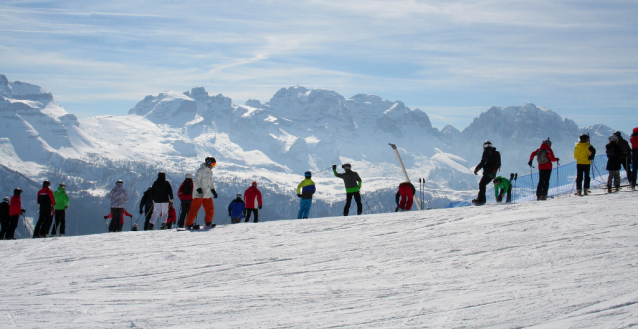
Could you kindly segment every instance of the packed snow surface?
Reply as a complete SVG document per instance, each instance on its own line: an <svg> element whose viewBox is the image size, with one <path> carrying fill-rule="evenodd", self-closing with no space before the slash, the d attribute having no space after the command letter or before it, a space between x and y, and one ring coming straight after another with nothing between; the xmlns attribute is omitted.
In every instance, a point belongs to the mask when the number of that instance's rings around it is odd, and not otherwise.
<svg viewBox="0 0 638 329"><path fill-rule="evenodd" d="M129 232L33 240L1 241L0 253L0 328L43 328L319 328L338 327L361 328L483 327L500 328L622 328L638 325L638 225L638 192L622 192L614 194L583 197L564 197L543 202L370 215L227 225L208 231L178 231Z"/></svg>

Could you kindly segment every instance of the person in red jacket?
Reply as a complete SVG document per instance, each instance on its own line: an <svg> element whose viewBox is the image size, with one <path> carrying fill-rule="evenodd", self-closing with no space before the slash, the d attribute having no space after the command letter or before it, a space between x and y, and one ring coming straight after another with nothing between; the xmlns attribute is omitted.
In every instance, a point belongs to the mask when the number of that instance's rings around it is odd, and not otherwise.
<svg viewBox="0 0 638 329"><path fill-rule="evenodd" d="M20 215L25 213L25 209L22 208L21 201L21 196L22 190L19 188L14 189L14 194L10 200L9 213L10 218L8 230L5 233L4 239L8 240L12 240L17 239L13 236L18 225Z"/></svg>
<svg viewBox="0 0 638 329"><path fill-rule="evenodd" d="M630 141L632 150L631 154L632 159L631 166L632 166L631 173L631 183L630 183L632 190L635 190L636 186L638 170L638 127L633 129L633 133L630 137Z"/></svg>
<svg viewBox="0 0 638 329"><path fill-rule="evenodd" d="M174 208L172 203L170 204L169 205L168 214L166 226L167 229L171 229L173 224L176 222L176 213L175 208Z"/></svg>
<svg viewBox="0 0 638 329"><path fill-rule="evenodd" d="M192 178L192 174L188 173L185 175L185 179L180 186L178 192L178 197L181 203L180 208L180 212L178 224L178 228L184 228L184 225L186 217L189 212L193 198L193 191L194 187Z"/></svg>
<svg viewBox="0 0 638 329"><path fill-rule="evenodd" d="M540 148L531 153L528 164L531 168L535 156L537 158L539 173L539 180L536 193L537 200L546 200L552 171L552 162L558 162L560 158L556 158L551 148L551 141L549 138L543 141Z"/></svg>
<svg viewBox="0 0 638 329"><path fill-rule="evenodd" d="M43 187L37 194L37 202L40 206L39 214L39 218L34 230L33 234L33 238L41 238L48 237L48 233L50 229L53 217L55 201L54 196L52 191L49 187L50 183L47 179L43 183Z"/></svg>
<svg viewBox="0 0 638 329"><path fill-rule="evenodd" d="M406 211L410 210L413 203L413 198L416 191L414 185L409 182L400 183L398 191L395 196L397 207L394 212L402 211Z"/></svg>
<svg viewBox="0 0 638 329"><path fill-rule="evenodd" d="M127 216L132 218L132 215L125 210L127 209L122 208L122 212L120 213L120 217L119 222L120 220L120 225L115 226L117 227L116 231L120 231L122 230L122 227L124 223L124 216ZM106 219L114 218L113 217L113 212L110 212L109 215L103 217ZM111 220L115 220L117 219L113 219ZM116 232L115 231L111 231L114 232Z"/></svg>
<svg viewBox="0 0 638 329"><path fill-rule="evenodd" d="M254 223L258 223L258 209L262 209L262 197L261 193L257 187L257 182L252 182L251 186L245 191L244 196L244 201L246 205L246 215L245 222L249 222L251 213L254 213ZM258 207L255 206L257 201Z"/></svg>

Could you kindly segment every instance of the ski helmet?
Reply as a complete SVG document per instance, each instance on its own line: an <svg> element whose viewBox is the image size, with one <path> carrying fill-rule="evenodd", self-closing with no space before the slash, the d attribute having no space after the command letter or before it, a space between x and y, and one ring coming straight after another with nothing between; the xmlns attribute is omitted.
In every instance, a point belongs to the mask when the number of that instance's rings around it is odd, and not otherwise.
<svg viewBox="0 0 638 329"><path fill-rule="evenodd" d="M621 138L622 136L621 132L620 131L616 131L613 135L618 136L616 137Z"/></svg>
<svg viewBox="0 0 638 329"><path fill-rule="evenodd" d="M116 183L116 185L123 185L123 181L122 180L118 180Z"/></svg>
<svg viewBox="0 0 638 329"><path fill-rule="evenodd" d="M191 173L187 173L185 176L186 179L192 179L192 174Z"/></svg>
<svg viewBox="0 0 638 329"><path fill-rule="evenodd" d="M9 197L4 197L3 201L8 202L9 201Z"/></svg>
<svg viewBox="0 0 638 329"><path fill-rule="evenodd" d="M581 134L579 137L580 142L585 142L589 141L590 138L588 134Z"/></svg>
<svg viewBox="0 0 638 329"><path fill-rule="evenodd" d="M50 181L46 180L43 182L43 187L49 187L51 185Z"/></svg>
<svg viewBox="0 0 638 329"><path fill-rule="evenodd" d="M207 157L205 160L205 162L208 166L212 168L212 167L216 166L216 159L213 157Z"/></svg>
<svg viewBox="0 0 638 329"><path fill-rule="evenodd" d="M484 149L488 147L492 147L492 143L490 141L486 140L483 144L483 147Z"/></svg>
<svg viewBox="0 0 638 329"><path fill-rule="evenodd" d="M552 143L549 137L547 137L549 138L545 140L544 139L543 144L546 144L551 147Z"/></svg>
<svg viewBox="0 0 638 329"><path fill-rule="evenodd" d="M312 177L312 173L310 171L306 171L304 174L304 175L306 178L310 178Z"/></svg>
<svg viewBox="0 0 638 329"><path fill-rule="evenodd" d="M351 164L347 163L346 163L342 165L342 168L348 170L352 169L351 168Z"/></svg>
<svg viewBox="0 0 638 329"><path fill-rule="evenodd" d="M250 186L257 187L257 183L258 182L254 181L250 184L252 185Z"/></svg>
<svg viewBox="0 0 638 329"><path fill-rule="evenodd" d="M60 182L59 187L66 188L66 184L65 183L61 183Z"/></svg>
<svg viewBox="0 0 638 329"><path fill-rule="evenodd" d="M236 196L238 198L242 198L242 194L241 193L237 193Z"/></svg>
<svg viewBox="0 0 638 329"><path fill-rule="evenodd" d="M14 195L20 195L22 192L23 191L19 188L15 188L17 189L14 189Z"/></svg>
<svg viewBox="0 0 638 329"><path fill-rule="evenodd" d="M620 139L618 139L618 136L617 136L615 134L610 136L608 137L610 138L608 138L610 142L616 142Z"/></svg>

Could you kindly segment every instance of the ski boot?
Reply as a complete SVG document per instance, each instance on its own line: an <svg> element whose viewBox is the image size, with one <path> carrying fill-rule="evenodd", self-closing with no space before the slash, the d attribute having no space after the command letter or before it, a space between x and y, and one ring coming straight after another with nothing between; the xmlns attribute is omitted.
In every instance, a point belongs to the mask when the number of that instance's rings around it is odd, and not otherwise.
<svg viewBox="0 0 638 329"><path fill-rule="evenodd" d="M475 199L473 199L472 202L473 205L480 206L484 205L486 202L481 200Z"/></svg>
<svg viewBox="0 0 638 329"><path fill-rule="evenodd" d="M167 225L166 223L162 223L160 227L160 230L165 230L167 229Z"/></svg>
<svg viewBox="0 0 638 329"><path fill-rule="evenodd" d="M206 222L204 226L204 229L211 229L215 227L216 225L217 224L213 224L211 221L210 223Z"/></svg>
<svg viewBox="0 0 638 329"><path fill-rule="evenodd" d="M587 189L584 189L584 195L590 195L590 193L589 189L585 188Z"/></svg>
<svg viewBox="0 0 638 329"><path fill-rule="evenodd" d="M154 230L154 224L149 223L148 226L148 230Z"/></svg>

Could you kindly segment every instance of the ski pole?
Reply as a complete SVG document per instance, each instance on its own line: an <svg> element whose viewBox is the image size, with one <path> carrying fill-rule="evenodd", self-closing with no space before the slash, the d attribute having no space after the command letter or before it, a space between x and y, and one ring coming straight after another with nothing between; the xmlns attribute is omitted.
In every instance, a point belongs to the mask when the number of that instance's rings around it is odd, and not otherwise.
<svg viewBox="0 0 638 329"><path fill-rule="evenodd" d="M364 197L363 199L363 194L361 194L361 196L364 201L368 207L370 211L371 214L373 214L373 212L370 207L368 203L367 204L367 199L366 201Z"/></svg>
<svg viewBox="0 0 638 329"><path fill-rule="evenodd" d="M323 169L317 172L314 173L317 174L332 168L332 166L329 167L324 169Z"/></svg>
<svg viewBox="0 0 638 329"><path fill-rule="evenodd" d="M535 167L530 165L530 178L532 182L532 189L534 188L535 184L534 185L533 173L532 168L536 168Z"/></svg>
<svg viewBox="0 0 638 329"><path fill-rule="evenodd" d="M560 184L559 175L560 164L558 160L557 162L556 175L557 179L556 192L556 198L558 198L559 194L559 188Z"/></svg>

